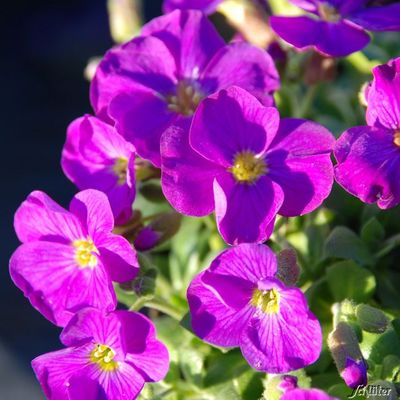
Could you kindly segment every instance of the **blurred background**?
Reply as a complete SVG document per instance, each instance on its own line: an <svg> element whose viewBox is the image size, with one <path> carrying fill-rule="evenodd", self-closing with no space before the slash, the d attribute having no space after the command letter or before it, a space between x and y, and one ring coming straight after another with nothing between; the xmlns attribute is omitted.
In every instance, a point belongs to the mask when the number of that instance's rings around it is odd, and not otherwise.
<svg viewBox="0 0 400 400"><path fill-rule="evenodd" d="M2 218L0 226L1 248L0 293L0 398L6 400L36 400L45 399L30 367L30 361L38 355L61 347L58 338L60 331L33 309L20 291L13 285L8 272L8 259L19 243L13 229L13 215L18 206L33 189L43 190L62 205L67 206L76 189L64 176L60 167L60 157L67 125L75 118L91 111L88 95L89 85L82 75L89 58L101 55L114 44L110 35L106 0L15 0L2 3L2 15L4 19L1 24L2 52L0 70L2 139L1 178L3 184L0 207ZM161 13L161 0L144 0L144 18L148 20Z"/></svg>

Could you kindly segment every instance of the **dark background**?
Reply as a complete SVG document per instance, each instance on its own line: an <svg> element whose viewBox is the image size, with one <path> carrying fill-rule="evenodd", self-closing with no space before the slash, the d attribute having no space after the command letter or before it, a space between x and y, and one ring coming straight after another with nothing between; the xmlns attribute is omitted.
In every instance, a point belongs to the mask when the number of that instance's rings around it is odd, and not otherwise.
<svg viewBox="0 0 400 400"><path fill-rule="evenodd" d="M106 0L39 0L2 2L1 41L0 75L1 155L0 160L1 182L0 211L2 216L0 227L1 246L0 291L0 400L35 400L44 398L30 368L30 361L38 355L62 347L57 339L61 329L54 326L33 309L20 291L13 285L8 272L8 259L19 243L13 229L13 214L19 205L31 191L38 189L44 191L62 205L67 206L76 189L64 176L60 167L60 156L65 137L66 128L69 122L85 113L91 112L88 96L89 83L83 78L83 71L89 58L102 55L113 43L110 37L106 4ZM143 0L146 20L160 14L161 0Z"/></svg>

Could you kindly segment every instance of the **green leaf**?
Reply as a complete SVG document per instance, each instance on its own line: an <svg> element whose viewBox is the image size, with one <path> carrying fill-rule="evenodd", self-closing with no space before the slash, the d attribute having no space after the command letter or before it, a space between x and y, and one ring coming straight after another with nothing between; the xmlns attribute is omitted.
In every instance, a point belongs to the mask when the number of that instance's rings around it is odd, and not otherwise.
<svg viewBox="0 0 400 400"><path fill-rule="evenodd" d="M364 243L354 232L347 228L342 226L338 226L332 231L325 243L324 254L326 258L331 257L336 258L351 259L357 262L358 264L372 266L374 263L373 257Z"/></svg>
<svg viewBox="0 0 400 400"><path fill-rule="evenodd" d="M326 272L328 285L334 298L338 302L347 299L351 299L358 303L360 302L364 302L371 298L375 290L376 284L374 275L366 269L361 267L352 261L343 261L334 264L327 268Z"/></svg>
<svg viewBox="0 0 400 400"><path fill-rule="evenodd" d="M385 237L385 231L381 223L374 217L367 221L362 228L361 233L361 238L364 242L369 248L374 250L380 247Z"/></svg>

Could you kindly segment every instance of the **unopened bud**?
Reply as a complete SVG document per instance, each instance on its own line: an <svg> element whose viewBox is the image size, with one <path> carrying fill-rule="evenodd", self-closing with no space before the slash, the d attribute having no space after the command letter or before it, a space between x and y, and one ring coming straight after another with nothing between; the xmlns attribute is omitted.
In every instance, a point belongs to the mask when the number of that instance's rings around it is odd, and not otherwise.
<svg viewBox="0 0 400 400"><path fill-rule="evenodd" d="M278 384L278 388L283 392L281 393L286 393L286 392L294 389L297 388L298 378L294 376L288 375L283 375L282 374L280 383Z"/></svg>
<svg viewBox="0 0 400 400"><path fill-rule="evenodd" d="M328 338L328 345L339 372L347 385L352 388L367 383L367 366L363 358L357 338L357 337L351 325L345 322L339 322L334 330L330 334Z"/></svg>
<svg viewBox="0 0 400 400"><path fill-rule="evenodd" d="M367 365L363 359L356 361L350 358L346 359L346 366L344 370L340 373L347 386L354 389L361 385L362 386L367 386Z"/></svg>
<svg viewBox="0 0 400 400"><path fill-rule="evenodd" d="M385 332L389 324L389 320L384 313L380 310L376 308L363 304L359 304L356 309L356 314L357 320L363 330L372 333L381 333Z"/></svg>
<svg viewBox="0 0 400 400"><path fill-rule="evenodd" d="M293 248L289 248L281 251L278 255L278 270L276 276L279 279L288 286L294 286L297 282L299 278L301 270L297 262L297 256L296 252Z"/></svg>

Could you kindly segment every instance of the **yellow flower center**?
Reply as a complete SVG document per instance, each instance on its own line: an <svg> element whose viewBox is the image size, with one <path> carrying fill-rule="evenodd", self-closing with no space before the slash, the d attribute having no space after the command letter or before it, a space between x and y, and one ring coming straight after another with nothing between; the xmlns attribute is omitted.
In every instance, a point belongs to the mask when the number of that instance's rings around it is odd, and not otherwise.
<svg viewBox="0 0 400 400"><path fill-rule="evenodd" d="M118 177L118 185L122 185L126 183L127 176L128 160L128 159L124 157L120 157L115 160L114 166L113 164L112 169L112 170L114 174Z"/></svg>
<svg viewBox="0 0 400 400"><path fill-rule="evenodd" d="M253 152L245 151L244 152L238 153L235 157L233 166L228 170L234 175L235 180L241 183L254 183L260 176L265 175L267 171L267 167L264 159L256 156Z"/></svg>
<svg viewBox="0 0 400 400"><path fill-rule="evenodd" d="M98 250L91 239L85 240L76 240L72 243L75 250L75 259L80 268L93 268L97 265L98 261L97 256L99 254Z"/></svg>
<svg viewBox="0 0 400 400"><path fill-rule="evenodd" d="M167 97L168 109L171 111L187 116L193 115L198 105L204 96L194 88L191 84L184 81L180 81L177 86L176 94L171 96Z"/></svg>
<svg viewBox="0 0 400 400"><path fill-rule="evenodd" d="M319 14L323 20L331 22L337 22L341 19L341 15L340 14L335 7L328 3L322 2L318 4L318 10Z"/></svg>
<svg viewBox="0 0 400 400"><path fill-rule="evenodd" d="M400 147L400 130L396 130L394 136L394 144L399 147Z"/></svg>
<svg viewBox="0 0 400 400"><path fill-rule="evenodd" d="M280 295L278 291L274 288L268 290L263 290L255 289L252 296L251 301L250 300L251 305L261 310L266 314L275 314L279 312L280 308Z"/></svg>
<svg viewBox="0 0 400 400"><path fill-rule="evenodd" d="M96 364L104 371L113 371L118 368L118 362L114 361L115 353L109 346L101 344L97 344L93 351L91 352L90 357L91 362Z"/></svg>

